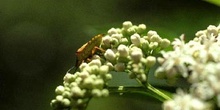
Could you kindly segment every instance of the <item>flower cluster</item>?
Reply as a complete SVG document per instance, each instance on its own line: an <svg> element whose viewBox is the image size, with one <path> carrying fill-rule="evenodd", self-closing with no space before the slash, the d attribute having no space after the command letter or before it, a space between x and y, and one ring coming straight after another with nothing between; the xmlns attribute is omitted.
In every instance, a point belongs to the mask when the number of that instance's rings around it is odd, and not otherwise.
<svg viewBox="0 0 220 110"><path fill-rule="evenodd" d="M177 94L173 96L175 97L174 98L173 100L169 100L165 102L164 102L163 106L163 110L211 110L211 106L210 104L205 102L205 101L198 99L198 98L191 95L185 93L181 90L179 90L181 89L177 90Z"/></svg>
<svg viewBox="0 0 220 110"><path fill-rule="evenodd" d="M189 83L191 83L190 90L190 95L199 99L200 100L204 101L208 101L214 99L215 99L216 103L216 105L220 108L220 72L220 25L218 26L217 26L209 25L206 30L199 31L196 33L196 37L192 40L186 43L185 44L184 37L185 36L181 36L180 39L176 39L172 43L173 47L173 51L163 52L165 51L162 52L163 58L158 58L158 62L162 65L155 71L155 76L159 78L165 78L170 83L175 83L176 79L180 77L186 78ZM177 97L174 97L174 101L175 99ZM167 104L166 102L165 105ZM184 106L179 106L182 107ZM173 109L168 109L171 110ZM195 110L197 109L192 109Z"/></svg>
<svg viewBox="0 0 220 110"><path fill-rule="evenodd" d="M58 86L55 90L56 95L57 95L55 100L54 98L51 102L51 106L55 109L76 108L85 108L88 102L91 97L105 97L109 95L109 91L103 87L107 86L106 85L106 82L112 78L112 76L109 72L109 67L105 65L103 65L99 57L95 55L91 61L92 62L86 63L82 63L79 68L79 69L80 70L73 74L67 73L64 77L63 81L64 79L63 85Z"/></svg>
<svg viewBox="0 0 220 110"><path fill-rule="evenodd" d="M138 25L134 25L129 21L127 21L122 24L122 28L113 28L109 29L106 35L102 39L102 43L99 47L106 51L102 54L97 55L95 54L89 63L84 62L80 65L79 69L80 70L73 74L68 73L64 76L64 80L63 85L58 86L55 91L57 97L51 101L51 105L54 109L71 108L85 108L88 102L91 97L101 97L108 96L109 92L107 88L107 81L112 78L110 71L124 72L128 73L130 78L134 78L139 80L140 82L145 83L147 82L147 74L150 68L155 65L156 61L156 57L153 55L159 54L160 50L164 49L170 45L170 41L168 39L162 38L158 35L156 31L149 30L149 31L146 30L146 26L143 24Z"/></svg>
<svg viewBox="0 0 220 110"><path fill-rule="evenodd" d="M106 60L106 62L109 62L112 66L113 64L113 70L126 72L128 73L130 78L136 78L140 80L142 82L147 82L147 74L150 68L156 63L156 59L154 55L158 54L160 50L164 49L170 45L170 41L168 39L162 38L158 35L156 31L149 30L149 31L146 30L146 26L143 24L138 25L134 25L129 21L127 21L123 23L122 28L112 28L108 30L108 34L104 37L103 36L103 41L102 48L106 49L104 56Z"/></svg>

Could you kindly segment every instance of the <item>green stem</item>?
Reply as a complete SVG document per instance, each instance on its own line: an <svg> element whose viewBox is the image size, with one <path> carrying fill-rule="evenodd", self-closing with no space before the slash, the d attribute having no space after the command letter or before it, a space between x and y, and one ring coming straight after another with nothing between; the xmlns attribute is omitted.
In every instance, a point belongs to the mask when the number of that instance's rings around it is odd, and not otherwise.
<svg viewBox="0 0 220 110"><path fill-rule="evenodd" d="M167 94L166 94L163 92L154 87L148 83L143 83L139 80L137 78L137 80L143 87L147 89L146 91L150 93L148 94L151 94L151 96L163 102L167 100L170 100L171 98L171 96Z"/></svg>

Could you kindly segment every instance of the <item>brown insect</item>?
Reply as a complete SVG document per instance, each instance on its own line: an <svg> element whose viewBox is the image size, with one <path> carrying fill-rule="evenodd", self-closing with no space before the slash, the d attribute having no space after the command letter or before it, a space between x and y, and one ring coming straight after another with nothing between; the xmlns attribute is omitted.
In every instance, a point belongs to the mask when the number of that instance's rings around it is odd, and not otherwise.
<svg viewBox="0 0 220 110"><path fill-rule="evenodd" d="M92 57L95 53L98 50L105 51L102 49L98 47L101 45L103 34L98 34L100 35L95 36L89 41L79 48L76 52L76 57L77 57L76 61L75 66L74 66L67 71L68 73L72 73L71 71L73 71L73 73L76 71L82 62L87 61L88 61L88 58Z"/></svg>

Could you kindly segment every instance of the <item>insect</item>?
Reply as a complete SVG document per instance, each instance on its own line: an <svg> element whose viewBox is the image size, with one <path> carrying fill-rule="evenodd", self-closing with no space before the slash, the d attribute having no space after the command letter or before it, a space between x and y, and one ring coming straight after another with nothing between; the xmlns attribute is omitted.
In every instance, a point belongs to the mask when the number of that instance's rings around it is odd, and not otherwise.
<svg viewBox="0 0 220 110"><path fill-rule="evenodd" d="M89 41L79 48L76 52L76 57L77 57L76 61L75 66L74 66L67 71L68 73L72 73L73 70L73 73L77 70L81 63L88 60L88 58L95 54L95 53L97 50L104 51L103 49L99 48L100 45L102 41L102 36L103 38L104 34L100 34L96 36L95 36Z"/></svg>

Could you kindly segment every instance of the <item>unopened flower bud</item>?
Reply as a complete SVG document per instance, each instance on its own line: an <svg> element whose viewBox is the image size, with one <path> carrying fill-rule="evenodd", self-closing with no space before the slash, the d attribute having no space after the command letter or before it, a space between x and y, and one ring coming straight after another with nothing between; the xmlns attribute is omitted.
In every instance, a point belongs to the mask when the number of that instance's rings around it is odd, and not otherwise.
<svg viewBox="0 0 220 110"><path fill-rule="evenodd" d="M167 39L162 39L160 43L160 47L165 48L169 46L170 45L170 41Z"/></svg>
<svg viewBox="0 0 220 110"><path fill-rule="evenodd" d="M92 91L92 95L95 97L101 97L102 95L101 91L98 89L93 89Z"/></svg>
<svg viewBox="0 0 220 110"><path fill-rule="evenodd" d="M67 107L70 106L71 103L69 99L65 98L62 100L63 105Z"/></svg>
<svg viewBox="0 0 220 110"><path fill-rule="evenodd" d="M162 41L160 40L162 40L158 34L155 34L151 36L150 41L151 42L158 42L158 43Z"/></svg>
<svg viewBox="0 0 220 110"><path fill-rule="evenodd" d="M115 61L116 56L112 49L107 49L105 53L104 54L105 58L110 61Z"/></svg>
<svg viewBox="0 0 220 110"><path fill-rule="evenodd" d="M143 56L143 54L141 50L135 50L131 52L131 59L136 63L140 62L140 60Z"/></svg>
<svg viewBox="0 0 220 110"><path fill-rule="evenodd" d="M157 35L157 32L155 31L149 30L151 31L148 31L147 35L150 39L153 35Z"/></svg>
<svg viewBox="0 0 220 110"><path fill-rule="evenodd" d="M104 89L100 92L103 94L101 95L105 97L109 96L109 92L108 89Z"/></svg>
<svg viewBox="0 0 220 110"><path fill-rule="evenodd" d="M110 35L117 34L117 30L118 29L112 28L108 30L108 34Z"/></svg>
<svg viewBox="0 0 220 110"><path fill-rule="evenodd" d="M121 44L121 45L118 46L118 48L119 56L123 57L127 57L129 53L129 50L127 46Z"/></svg>
<svg viewBox="0 0 220 110"><path fill-rule="evenodd" d="M123 22L123 25L122 25L124 29L127 29L131 27L132 26L132 22L128 21Z"/></svg>
<svg viewBox="0 0 220 110"><path fill-rule="evenodd" d="M139 46L141 42L140 37L140 35L136 33L132 35L130 39L131 39L131 41L134 45Z"/></svg>
<svg viewBox="0 0 220 110"><path fill-rule="evenodd" d="M122 71L126 70L125 69L125 64L123 63L117 63L115 66L115 70L119 72Z"/></svg>
<svg viewBox="0 0 220 110"><path fill-rule="evenodd" d="M138 33L143 33L146 29L146 25L144 24L139 24L137 30Z"/></svg>
<svg viewBox="0 0 220 110"><path fill-rule="evenodd" d="M149 56L145 59L147 59L147 65L149 68L153 66L154 64L155 66L156 60L157 59L153 56Z"/></svg>
<svg viewBox="0 0 220 110"><path fill-rule="evenodd" d="M106 35L106 36L102 38L103 44L104 46L108 48L109 47L111 46L111 42L112 38L108 35Z"/></svg>
<svg viewBox="0 0 220 110"><path fill-rule="evenodd" d="M64 87L60 85L61 86L59 86L55 89L55 93L58 94L62 94L65 90L65 88Z"/></svg>

